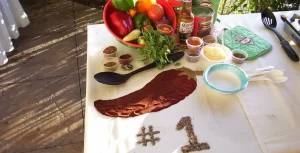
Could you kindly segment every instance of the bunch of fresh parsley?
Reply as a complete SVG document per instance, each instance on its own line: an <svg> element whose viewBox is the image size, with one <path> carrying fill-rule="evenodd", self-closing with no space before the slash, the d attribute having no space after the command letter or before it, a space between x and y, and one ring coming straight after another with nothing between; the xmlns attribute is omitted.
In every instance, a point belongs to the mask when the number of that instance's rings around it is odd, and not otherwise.
<svg viewBox="0 0 300 153"><path fill-rule="evenodd" d="M174 47L175 39L176 38L172 37L162 34L158 31L150 29L146 30L148 31L143 32L143 36L140 38L144 40L146 44L145 47L139 49L140 54L144 56L145 60L153 59L152 60L157 63L156 64L157 68L161 69L165 66L170 62L167 57L167 56L173 48Z"/></svg>

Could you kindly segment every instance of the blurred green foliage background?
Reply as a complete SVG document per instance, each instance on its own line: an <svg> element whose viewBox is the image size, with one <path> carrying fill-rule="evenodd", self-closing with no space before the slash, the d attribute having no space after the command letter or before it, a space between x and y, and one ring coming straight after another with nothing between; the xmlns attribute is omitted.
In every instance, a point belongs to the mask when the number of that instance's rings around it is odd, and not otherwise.
<svg viewBox="0 0 300 153"><path fill-rule="evenodd" d="M271 9L273 11L281 11L294 10L298 10L299 6L300 0L208 0L216 4L220 3L218 11L219 14L233 14L231 13L237 14L254 13L261 12L262 9L267 7ZM74 0L75 2L79 2L89 6L94 7L101 9L103 9L104 6L108 0ZM209 1L207 0L193 0L193 5L194 3L198 3L201 1Z"/></svg>
<svg viewBox="0 0 300 153"><path fill-rule="evenodd" d="M273 11L281 11L294 10L298 10L299 8L299 6L300 0L221 0L218 11L219 14L233 14L231 13L237 14L252 13L261 12L262 9L267 7L271 9Z"/></svg>

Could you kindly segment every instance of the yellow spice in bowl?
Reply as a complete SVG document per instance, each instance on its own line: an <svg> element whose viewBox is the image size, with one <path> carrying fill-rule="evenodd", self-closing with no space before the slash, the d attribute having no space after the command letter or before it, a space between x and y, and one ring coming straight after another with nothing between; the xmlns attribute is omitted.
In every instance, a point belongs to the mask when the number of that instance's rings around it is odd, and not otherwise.
<svg viewBox="0 0 300 153"><path fill-rule="evenodd" d="M227 56L225 52L222 48L218 47L210 46L205 46L204 49L204 53L206 57L212 60L222 60L226 59Z"/></svg>

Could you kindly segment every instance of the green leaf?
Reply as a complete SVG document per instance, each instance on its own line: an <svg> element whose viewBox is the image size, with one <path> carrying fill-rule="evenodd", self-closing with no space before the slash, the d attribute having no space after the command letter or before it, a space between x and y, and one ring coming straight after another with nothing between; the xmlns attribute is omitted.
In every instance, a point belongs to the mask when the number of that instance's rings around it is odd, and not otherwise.
<svg viewBox="0 0 300 153"><path fill-rule="evenodd" d="M157 68L161 69L169 62L166 55L170 53L170 49L173 48L175 42L173 41L176 39L173 39L170 37L166 35L164 35L157 31L153 30L148 30L143 33L143 37L147 45L147 46L144 47L139 49L139 53L147 59L151 59L156 62L157 66Z"/></svg>
<svg viewBox="0 0 300 153"><path fill-rule="evenodd" d="M181 65L181 63L179 62L177 62L173 65L177 67Z"/></svg>

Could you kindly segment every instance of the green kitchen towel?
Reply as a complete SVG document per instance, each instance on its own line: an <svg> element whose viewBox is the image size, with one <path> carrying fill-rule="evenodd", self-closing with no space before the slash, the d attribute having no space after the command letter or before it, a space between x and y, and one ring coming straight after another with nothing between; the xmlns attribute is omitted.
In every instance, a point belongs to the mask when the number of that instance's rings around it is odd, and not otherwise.
<svg viewBox="0 0 300 153"><path fill-rule="evenodd" d="M224 35L224 45L231 49L231 50L236 49L241 49L247 52L248 54L248 60L254 60L266 53L272 50L272 45L268 42L251 31L245 28L240 26L237 26L232 29L228 30L225 30ZM218 40L221 44L222 41L222 35L218 36Z"/></svg>

